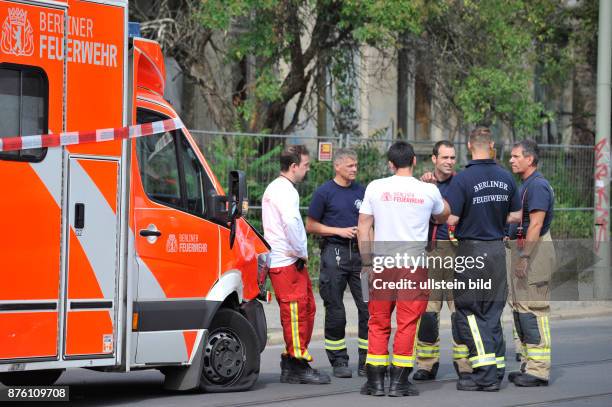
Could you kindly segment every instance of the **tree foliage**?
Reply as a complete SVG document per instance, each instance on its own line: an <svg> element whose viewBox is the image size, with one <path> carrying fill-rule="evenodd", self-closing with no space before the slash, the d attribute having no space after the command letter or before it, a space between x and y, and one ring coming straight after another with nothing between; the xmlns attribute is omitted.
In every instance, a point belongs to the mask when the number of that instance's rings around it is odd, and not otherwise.
<svg viewBox="0 0 612 407"><path fill-rule="evenodd" d="M571 61L566 45L572 19L581 18L579 13L565 7L564 2L547 0L204 0L155 0L153 5L137 13L139 19L158 22L152 26L163 26L163 22L180 17L189 21L187 32L183 33L182 23L170 24L176 32L172 41L162 41L166 52L176 56L184 70L197 78L213 105L218 101L218 124L227 129L237 126L250 131L291 132L300 122L300 116L316 88L313 84L322 66L333 66L334 56L343 55L343 50L373 47L392 54L401 47L408 47L414 54L418 63L427 65L428 81L442 110L457 116L462 123L471 124L501 120L521 134L537 127L551 115L534 99L533 82L536 66L542 82L559 81L568 71ZM211 69L196 69L212 55L228 64L246 63L251 74L232 95L218 83L230 78L215 81L210 77ZM161 30L150 29L146 35L159 39ZM289 102L294 103L290 117L285 117ZM346 106L351 102L344 97L342 103ZM237 103L236 93L242 96Z"/></svg>

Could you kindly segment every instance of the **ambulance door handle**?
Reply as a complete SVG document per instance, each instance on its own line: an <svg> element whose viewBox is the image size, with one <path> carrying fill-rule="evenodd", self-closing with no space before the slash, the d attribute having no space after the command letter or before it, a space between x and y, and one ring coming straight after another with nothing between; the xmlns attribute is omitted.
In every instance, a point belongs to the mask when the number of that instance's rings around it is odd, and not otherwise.
<svg viewBox="0 0 612 407"><path fill-rule="evenodd" d="M158 230L155 224L149 224L147 228L145 229L141 229L139 232L140 236L148 238L147 239L148 243L153 244L156 242L158 237L160 237L162 233Z"/></svg>
<svg viewBox="0 0 612 407"><path fill-rule="evenodd" d="M160 231L154 230L143 229L141 230L140 231L140 235L144 237L148 237L153 236L157 237L161 236L162 233Z"/></svg>
<svg viewBox="0 0 612 407"><path fill-rule="evenodd" d="M85 218L85 205L82 203L75 203L75 209L74 228L77 229L82 229L84 228Z"/></svg>

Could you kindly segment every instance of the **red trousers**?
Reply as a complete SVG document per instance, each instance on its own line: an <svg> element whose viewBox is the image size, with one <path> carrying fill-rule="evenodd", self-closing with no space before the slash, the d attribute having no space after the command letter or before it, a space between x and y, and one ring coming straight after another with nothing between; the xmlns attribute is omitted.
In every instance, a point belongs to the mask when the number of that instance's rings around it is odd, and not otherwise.
<svg viewBox="0 0 612 407"><path fill-rule="evenodd" d="M314 323L316 308L310 277L306 266L301 270L297 270L295 264L289 266L270 268L269 276L279 305L284 338L286 346L286 352L293 357L311 361L312 357L308 352L308 346L311 339Z"/></svg>
<svg viewBox="0 0 612 407"><path fill-rule="evenodd" d="M368 306L369 311L368 352L366 363L373 365L387 365L391 363L396 366L413 368L415 359L414 351L419 319L426 310L429 291L416 288L412 290L383 290L377 293L371 291ZM388 277L395 270L386 270L384 274L388 276L385 281L398 281L402 278L407 278L418 283L427 278L427 270L418 268L417 273L408 275L402 273L398 276ZM388 345L391 332L391 314L396 307L397 328L393 343L393 356L391 361L388 350Z"/></svg>

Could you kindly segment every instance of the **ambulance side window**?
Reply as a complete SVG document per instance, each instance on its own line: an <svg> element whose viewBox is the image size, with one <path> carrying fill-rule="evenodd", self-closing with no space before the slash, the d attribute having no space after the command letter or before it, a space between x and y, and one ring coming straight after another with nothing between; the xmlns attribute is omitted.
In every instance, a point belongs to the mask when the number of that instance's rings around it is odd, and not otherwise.
<svg viewBox="0 0 612 407"><path fill-rule="evenodd" d="M2 125L0 129L0 138L20 136L48 134L48 81L46 75L40 69L16 65L0 64L0 121ZM5 160L33 162L40 162L46 154L46 148L35 148L0 153L0 159Z"/></svg>
<svg viewBox="0 0 612 407"><path fill-rule="evenodd" d="M199 215L205 215L205 196L207 176L197 156L183 135L181 135L181 158L185 183L186 207L187 211Z"/></svg>
<svg viewBox="0 0 612 407"><path fill-rule="evenodd" d="M162 134L158 134L146 137L142 137L137 140L137 151L142 183L145 191L152 200L167 204L176 207L181 207L180 185L176 149L175 138L173 133L167 132Z"/></svg>
<svg viewBox="0 0 612 407"><path fill-rule="evenodd" d="M206 191L212 190L213 186L194 150L190 145L185 135L180 130L138 138L136 143L138 161L143 187L149 199L204 218L206 214L205 197ZM167 119L166 117L154 112L145 110L139 110L137 116L137 123L142 124Z"/></svg>

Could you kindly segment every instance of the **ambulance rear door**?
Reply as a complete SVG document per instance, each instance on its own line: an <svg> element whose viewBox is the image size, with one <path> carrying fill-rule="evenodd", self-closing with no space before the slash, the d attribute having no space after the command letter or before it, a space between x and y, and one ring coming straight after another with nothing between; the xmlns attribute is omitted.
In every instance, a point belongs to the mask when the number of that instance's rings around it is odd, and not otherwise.
<svg viewBox="0 0 612 407"><path fill-rule="evenodd" d="M1 254L0 277L0 370L4 370L17 361L56 361L60 349L61 267L62 213L62 149L34 148L0 153L0 176L2 188L0 203L0 248ZM68 6L60 1L48 2L16 2L0 1L0 138L63 132L64 124L66 59L63 52L64 35L59 31L52 42L47 41L46 26L49 21L56 22L64 21ZM42 52L43 45L53 47Z"/></svg>

